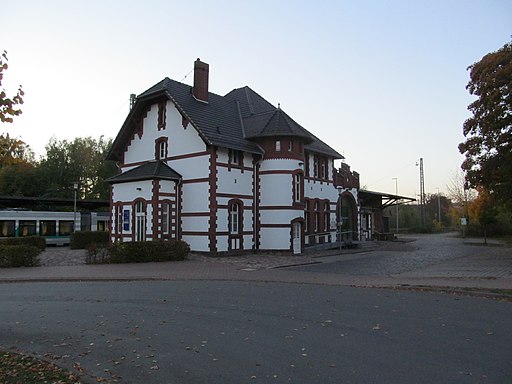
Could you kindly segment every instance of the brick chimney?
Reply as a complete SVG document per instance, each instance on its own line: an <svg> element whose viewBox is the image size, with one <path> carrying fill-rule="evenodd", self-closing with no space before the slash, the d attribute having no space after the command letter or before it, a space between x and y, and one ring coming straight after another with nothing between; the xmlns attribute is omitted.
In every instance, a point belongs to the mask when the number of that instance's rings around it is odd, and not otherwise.
<svg viewBox="0 0 512 384"><path fill-rule="evenodd" d="M208 86L209 68L208 64L203 62L198 58L194 64L194 75L193 96L198 100L207 103L208 101Z"/></svg>

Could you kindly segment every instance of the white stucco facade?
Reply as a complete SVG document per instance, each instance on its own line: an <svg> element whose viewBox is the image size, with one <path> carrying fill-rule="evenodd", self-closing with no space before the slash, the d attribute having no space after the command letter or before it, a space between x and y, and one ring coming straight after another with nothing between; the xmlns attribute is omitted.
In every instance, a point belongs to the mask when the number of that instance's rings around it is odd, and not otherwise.
<svg viewBox="0 0 512 384"><path fill-rule="evenodd" d="M193 251L215 253L267 250L300 252L305 245L337 241L336 233L341 215L349 211L351 221L358 221L358 189L337 187L334 159L342 157L323 143L308 149L304 146L318 139L309 135L278 108L274 111L271 105L258 95L253 94L244 109L234 102L226 108L217 95L210 95L211 100L201 100L201 91L192 97L195 88L189 89L165 79L160 85L165 91L157 92L158 88L148 90L140 102L136 103L114 143L115 151L112 157L119 161L120 174L112 179L111 207L112 211L111 232L113 241L163 240L180 239L186 241ZM261 126L270 130L262 136L248 134L255 123L252 117L269 119ZM243 125L242 111L251 124ZM169 89L177 89L176 94L171 98ZM266 108L260 117L256 108ZM177 102L175 96L181 98L182 103ZM250 91L244 90L241 97Z"/></svg>

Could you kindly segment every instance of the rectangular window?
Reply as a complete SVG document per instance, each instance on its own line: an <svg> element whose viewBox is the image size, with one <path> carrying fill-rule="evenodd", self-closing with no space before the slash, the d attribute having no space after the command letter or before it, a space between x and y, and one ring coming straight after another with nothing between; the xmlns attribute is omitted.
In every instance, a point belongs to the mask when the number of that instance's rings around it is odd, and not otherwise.
<svg viewBox="0 0 512 384"><path fill-rule="evenodd" d="M324 231L329 231L330 229L330 206L329 202L325 202L324 209Z"/></svg>
<svg viewBox="0 0 512 384"><path fill-rule="evenodd" d="M97 231L99 231L103 232L108 231L108 221L101 220L98 220L97 223Z"/></svg>
<svg viewBox="0 0 512 384"><path fill-rule="evenodd" d="M57 232L56 231L56 221L52 221L42 220L40 221L40 225L39 234L42 236L56 236Z"/></svg>
<svg viewBox="0 0 512 384"><path fill-rule="evenodd" d="M59 236L69 236L72 232L73 234L74 221L59 221Z"/></svg>
<svg viewBox="0 0 512 384"><path fill-rule="evenodd" d="M314 177L317 178L318 178L318 160L317 156L314 156Z"/></svg>
<svg viewBox="0 0 512 384"><path fill-rule="evenodd" d="M19 225L19 236L23 237L26 236L32 236L36 235L36 221L34 220L20 220Z"/></svg>
<svg viewBox="0 0 512 384"><path fill-rule="evenodd" d="M164 234L168 234L169 232L169 211L170 211L169 207L169 203L162 203L162 214L161 219L162 221L161 226L163 235Z"/></svg>
<svg viewBox="0 0 512 384"><path fill-rule="evenodd" d="M229 149L228 158L228 160L229 164L234 165L241 166L243 162L242 154L240 151L232 149Z"/></svg>
<svg viewBox="0 0 512 384"><path fill-rule="evenodd" d="M319 228L319 218L320 220L319 206L318 202L315 202L314 207L314 218L315 216L314 228L315 232L318 232Z"/></svg>
<svg viewBox="0 0 512 384"><path fill-rule="evenodd" d="M307 199L305 202L304 213L305 231L307 233L309 233L309 202Z"/></svg>
<svg viewBox="0 0 512 384"><path fill-rule="evenodd" d="M288 152L292 152L293 150L293 143L291 139L290 140L288 143Z"/></svg>
<svg viewBox="0 0 512 384"><path fill-rule="evenodd" d="M294 202L299 203L297 202L301 202L302 196L301 190L302 184L302 178L300 173L298 173L293 176L294 182L293 188L294 190Z"/></svg>
<svg viewBox="0 0 512 384"><path fill-rule="evenodd" d="M123 212L122 207L123 206L119 205L117 207L117 221L116 223L117 233L121 234L123 231Z"/></svg>
<svg viewBox="0 0 512 384"><path fill-rule="evenodd" d="M323 179L325 179L326 169L325 159L321 159L320 161L321 167L320 177Z"/></svg>
<svg viewBox="0 0 512 384"><path fill-rule="evenodd" d="M164 141L160 141L159 144L159 150L158 148L159 154L159 159L165 159L166 157L166 143Z"/></svg>
<svg viewBox="0 0 512 384"><path fill-rule="evenodd" d="M158 103L158 130L160 130L165 129L166 121L166 103L165 101Z"/></svg>
<svg viewBox="0 0 512 384"><path fill-rule="evenodd" d="M231 204L230 207L230 226L229 230L230 234L238 234L239 232L239 205L237 204Z"/></svg>
<svg viewBox="0 0 512 384"><path fill-rule="evenodd" d="M128 210L124 210L123 213L123 230L125 231L129 231L130 229L130 211Z"/></svg>
<svg viewBox="0 0 512 384"><path fill-rule="evenodd" d="M275 148L276 152L280 152L281 150L281 142L280 140L276 140L275 144Z"/></svg>
<svg viewBox="0 0 512 384"><path fill-rule="evenodd" d="M15 221L13 220L0 220L0 237L14 237L15 235Z"/></svg>

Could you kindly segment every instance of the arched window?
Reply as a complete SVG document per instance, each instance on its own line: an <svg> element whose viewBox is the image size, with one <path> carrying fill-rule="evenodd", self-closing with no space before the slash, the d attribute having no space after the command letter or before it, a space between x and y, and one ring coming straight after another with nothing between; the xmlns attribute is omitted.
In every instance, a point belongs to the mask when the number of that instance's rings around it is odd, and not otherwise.
<svg viewBox="0 0 512 384"><path fill-rule="evenodd" d="M229 200L228 207L228 229L229 237L228 235L229 250L234 250L243 249L243 205L242 201L237 199Z"/></svg>
<svg viewBox="0 0 512 384"><path fill-rule="evenodd" d="M315 201L314 206L314 215L315 219L314 224L314 231L317 232L319 231L320 211L319 213L319 202L317 201Z"/></svg>
<svg viewBox="0 0 512 384"><path fill-rule="evenodd" d="M238 234L241 232L241 208L239 203L237 202L230 202L228 210L229 210L229 232L231 235Z"/></svg>
<svg viewBox="0 0 512 384"><path fill-rule="evenodd" d="M324 231L326 231L326 232L330 230L330 205L329 201L325 201L327 202L324 202Z"/></svg>
<svg viewBox="0 0 512 384"><path fill-rule="evenodd" d="M302 175L299 173L298 173L294 175L294 202L301 202L302 196Z"/></svg>
<svg viewBox="0 0 512 384"><path fill-rule="evenodd" d="M134 211L135 209L135 222L134 235L135 241L145 241L146 235L146 203L142 200L135 201Z"/></svg>
<svg viewBox="0 0 512 384"><path fill-rule="evenodd" d="M169 233L169 226L170 208L170 204L167 202L163 202L161 206L161 225L162 235L168 235Z"/></svg>
<svg viewBox="0 0 512 384"><path fill-rule="evenodd" d="M304 229L305 233L309 233L309 215L310 203L308 199L305 200L304 213L304 222L305 226Z"/></svg>
<svg viewBox="0 0 512 384"><path fill-rule="evenodd" d="M160 137L162 138L158 138L155 142L155 159L160 160L165 160L168 156L168 138L166 137Z"/></svg>

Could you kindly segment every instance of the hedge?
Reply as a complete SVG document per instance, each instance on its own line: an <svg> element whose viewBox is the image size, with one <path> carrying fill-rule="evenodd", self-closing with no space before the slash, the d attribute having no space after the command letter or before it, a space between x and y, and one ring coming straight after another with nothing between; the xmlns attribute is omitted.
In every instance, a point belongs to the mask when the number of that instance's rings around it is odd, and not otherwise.
<svg viewBox="0 0 512 384"><path fill-rule="evenodd" d="M37 257L41 251L38 247L31 245L0 245L0 267L32 267L38 265L38 261Z"/></svg>
<svg viewBox="0 0 512 384"><path fill-rule="evenodd" d="M179 240L171 240L167 241L124 242L114 243L106 248L94 246L89 248L89 256L86 261L89 263L134 263L151 262L174 261L180 261L185 260L190 251L190 247L186 242Z"/></svg>
<svg viewBox="0 0 512 384"><path fill-rule="evenodd" d="M12 237L0 239L0 246L13 246L24 245L33 246L37 248L41 251L46 250L46 242L44 237L40 236L27 236L25 237Z"/></svg>
<svg viewBox="0 0 512 384"><path fill-rule="evenodd" d="M87 249L92 246L97 245L99 246L108 244L110 240L110 236L109 232L103 231L79 231L71 234L70 241L70 249Z"/></svg>

